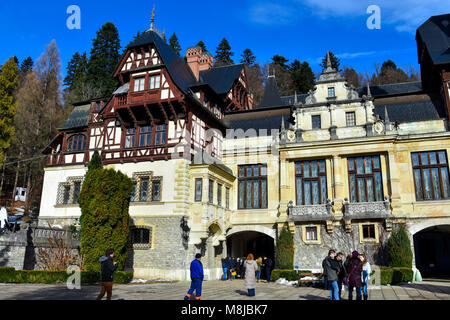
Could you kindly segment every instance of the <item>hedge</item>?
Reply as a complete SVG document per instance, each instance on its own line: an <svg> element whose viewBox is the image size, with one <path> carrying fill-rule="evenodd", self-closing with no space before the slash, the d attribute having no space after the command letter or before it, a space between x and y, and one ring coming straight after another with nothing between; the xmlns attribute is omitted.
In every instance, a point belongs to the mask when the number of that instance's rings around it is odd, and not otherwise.
<svg viewBox="0 0 450 320"><path fill-rule="evenodd" d="M295 281L299 280L302 276L310 275L312 271L306 270L283 270L279 269L281 270L273 270L271 274L271 277L273 281L277 281L278 279L283 278L287 280L288 281Z"/></svg>
<svg viewBox="0 0 450 320"><path fill-rule="evenodd" d="M397 284L403 282L408 282L413 280L413 270L409 268L399 267L390 268L386 267L381 267L380 270L380 279L381 285L393 284ZM375 279L372 280L375 281Z"/></svg>
<svg viewBox="0 0 450 320"><path fill-rule="evenodd" d="M14 268L0 267L0 283L36 283L51 284L66 283L69 276L65 271L54 271L32 270L15 270ZM85 284L91 284L101 282L101 276L99 272L89 271L81 271L81 282ZM129 283L132 279L134 275L130 272L118 271L114 273L114 283L121 284Z"/></svg>

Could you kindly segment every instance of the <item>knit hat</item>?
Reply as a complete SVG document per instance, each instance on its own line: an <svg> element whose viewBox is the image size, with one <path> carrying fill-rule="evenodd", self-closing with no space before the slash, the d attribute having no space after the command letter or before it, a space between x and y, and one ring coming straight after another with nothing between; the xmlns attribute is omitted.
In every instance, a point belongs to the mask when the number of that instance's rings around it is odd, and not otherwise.
<svg viewBox="0 0 450 320"><path fill-rule="evenodd" d="M357 252L356 250L352 252L352 256L355 258L357 258L359 255L358 250Z"/></svg>
<svg viewBox="0 0 450 320"><path fill-rule="evenodd" d="M195 258L198 259L202 258L202 256L199 252L198 254L196 254Z"/></svg>

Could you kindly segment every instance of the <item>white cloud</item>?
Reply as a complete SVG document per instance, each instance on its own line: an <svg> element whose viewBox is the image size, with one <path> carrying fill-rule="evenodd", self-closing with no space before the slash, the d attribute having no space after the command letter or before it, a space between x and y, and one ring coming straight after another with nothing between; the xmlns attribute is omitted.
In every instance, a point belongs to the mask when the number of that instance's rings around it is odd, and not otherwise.
<svg viewBox="0 0 450 320"><path fill-rule="evenodd" d="M381 28L385 25L393 25L397 31L413 32L424 22L431 16L448 13L450 12L450 1L434 0L403 0L399 1L389 0L286 0L281 3L276 4L270 3L259 3L249 7L250 18L253 22L267 24L284 24L292 22L296 20L301 12L307 10L311 14L322 18L345 17L355 17L370 16L365 12L370 5L378 5L381 9Z"/></svg>

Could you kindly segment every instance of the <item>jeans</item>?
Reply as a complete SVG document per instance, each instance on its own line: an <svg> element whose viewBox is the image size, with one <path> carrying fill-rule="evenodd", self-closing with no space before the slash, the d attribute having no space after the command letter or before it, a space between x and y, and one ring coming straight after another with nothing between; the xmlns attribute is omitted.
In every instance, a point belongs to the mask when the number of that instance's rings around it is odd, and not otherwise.
<svg viewBox="0 0 450 320"><path fill-rule="evenodd" d="M330 289L330 300L341 300L339 299L339 295L338 282L336 281L329 281Z"/></svg>
<svg viewBox="0 0 450 320"><path fill-rule="evenodd" d="M361 289L361 292L362 290L364 296L368 296L368 285L367 283L363 283L363 285Z"/></svg>
<svg viewBox="0 0 450 320"><path fill-rule="evenodd" d="M248 289L248 295L251 296L255 296L255 289Z"/></svg>
<svg viewBox="0 0 450 320"><path fill-rule="evenodd" d="M195 290L196 294L196 299L199 300L200 300L202 292L202 280L197 278L193 279L192 278L191 286L187 294L186 293L186 297L191 298L191 296L194 292Z"/></svg>
<svg viewBox="0 0 450 320"><path fill-rule="evenodd" d="M341 295L343 283L345 281L341 280L338 280L337 282L339 294L339 300L341 300Z"/></svg>
<svg viewBox="0 0 450 320"><path fill-rule="evenodd" d="M271 280L271 270L270 268L266 268L267 283L268 282L272 281Z"/></svg>
<svg viewBox="0 0 450 320"><path fill-rule="evenodd" d="M327 290L328 288L328 281L327 276L323 276L324 285L324 289Z"/></svg>
<svg viewBox="0 0 450 320"><path fill-rule="evenodd" d="M223 276L222 280L227 280L228 278L228 274L227 269L225 266L223 269Z"/></svg>
<svg viewBox="0 0 450 320"><path fill-rule="evenodd" d="M349 300L352 300L353 298L353 288L357 289L356 290L357 300L361 300L361 288L359 287L353 287L349 285Z"/></svg>
<svg viewBox="0 0 450 320"><path fill-rule="evenodd" d="M257 274L256 276L258 281L260 280L261 276L261 270L259 270L258 269Z"/></svg>

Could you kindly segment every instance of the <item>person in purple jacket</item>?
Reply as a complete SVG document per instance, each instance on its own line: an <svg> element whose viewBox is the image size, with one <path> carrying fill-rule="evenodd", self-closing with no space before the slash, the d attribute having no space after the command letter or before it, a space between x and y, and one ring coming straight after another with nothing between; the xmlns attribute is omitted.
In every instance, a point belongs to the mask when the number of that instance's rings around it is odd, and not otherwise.
<svg viewBox="0 0 450 320"><path fill-rule="evenodd" d="M191 286L189 290L184 298L184 300L190 300L191 297L195 290L196 300L201 300L202 288L202 283L204 279L203 266L201 262L201 258L202 258L201 254L196 254L195 258L196 259L191 262L190 269L191 282Z"/></svg>

